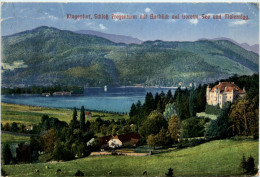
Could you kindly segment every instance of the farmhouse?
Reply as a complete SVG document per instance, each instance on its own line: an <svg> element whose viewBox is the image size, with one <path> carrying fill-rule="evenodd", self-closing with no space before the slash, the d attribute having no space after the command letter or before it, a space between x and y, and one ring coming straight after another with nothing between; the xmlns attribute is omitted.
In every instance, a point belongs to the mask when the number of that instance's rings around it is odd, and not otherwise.
<svg viewBox="0 0 260 177"><path fill-rule="evenodd" d="M56 96L71 96L71 92L67 92L61 91L63 92L54 92L53 95Z"/></svg>
<svg viewBox="0 0 260 177"><path fill-rule="evenodd" d="M214 106L219 105L220 108L222 108L224 104L224 103L229 102L233 103L234 102L240 97L244 97L246 92L244 87L242 91L242 89L241 89L232 82L218 82L220 83L212 88L212 90L208 85L206 92L206 100L208 105L212 105Z"/></svg>
<svg viewBox="0 0 260 177"><path fill-rule="evenodd" d="M92 117L92 113L88 111L86 111L85 114L87 118L88 118Z"/></svg>
<svg viewBox="0 0 260 177"><path fill-rule="evenodd" d="M138 133L132 132L130 133L128 133L120 135L109 136L101 137L99 138L100 142L102 148L108 148L106 147L112 148L116 148L124 146L136 146L138 144L139 140L141 137Z"/></svg>

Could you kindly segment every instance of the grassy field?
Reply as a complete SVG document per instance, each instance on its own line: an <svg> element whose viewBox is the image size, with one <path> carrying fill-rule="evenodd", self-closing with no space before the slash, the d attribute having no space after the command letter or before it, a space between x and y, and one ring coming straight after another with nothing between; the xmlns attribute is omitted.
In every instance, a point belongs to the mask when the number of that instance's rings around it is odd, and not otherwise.
<svg viewBox="0 0 260 177"><path fill-rule="evenodd" d="M28 142L30 141L30 137L26 136L13 135L2 133L1 134L1 143L17 143L24 142Z"/></svg>
<svg viewBox="0 0 260 177"><path fill-rule="evenodd" d="M248 140L243 140L239 141L235 140L217 140L194 147L150 156L141 157L119 156L109 156L89 157L66 162L54 163L25 164L17 165L4 165L3 168L9 176L56 176L55 173L58 169L62 169L62 174L57 176L73 176L76 171L79 170L83 171L87 176L108 176L108 171L112 171L113 176L142 176L143 171L147 171L149 176L164 176L170 167L174 169L174 176L208 176L241 175L242 171L239 167L243 154L245 154L246 158L251 155L255 158L255 163L258 164L258 148L259 144L258 141ZM39 173L34 173L34 169L39 169ZM45 168L46 164L50 169Z"/></svg>
<svg viewBox="0 0 260 177"><path fill-rule="evenodd" d="M9 104L5 103L1 103L1 122L3 125L8 122L9 123L15 122L18 123L22 123L26 125L38 124L41 120L41 116L45 114L49 115L49 117L53 117L57 118L62 121L65 121L69 123L72 118L72 116L73 110L67 109L45 108L47 107L37 107L22 105ZM86 120L95 120L96 116L101 116L101 118L105 120L112 119L116 120L124 118L127 119L129 115L121 115L115 114L105 113L91 112L94 117L90 118L86 118ZM80 111L78 111L78 118L80 115Z"/></svg>

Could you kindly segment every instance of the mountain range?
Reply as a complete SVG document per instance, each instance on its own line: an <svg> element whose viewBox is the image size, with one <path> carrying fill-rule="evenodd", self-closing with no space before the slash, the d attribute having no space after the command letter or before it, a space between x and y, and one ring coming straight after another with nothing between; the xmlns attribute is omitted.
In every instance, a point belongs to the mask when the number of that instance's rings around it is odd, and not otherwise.
<svg viewBox="0 0 260 177"><path fill-rule="evenodd" d="M62 85L95 86L102 86L106 85L113 86L142 84L152 86L158 85L165 86L177 86L180 82L186 87L190 82L205 83L215 81L219 79L226 78L235 74L240 75L250 75L258 71L259 59L259 55L253 52L248 51L228 40L201 40L193 42L181 42L147 41L140 43L124 44L127 42L114 42L103 37L98 36L97 33L88 34L82 31L75 32L57 29L52 27L43 26L35 29L26 31L12 35L2 37L2 86L35 85L41 85L46 86L58 84Z"/></svg>
<svg viewBox="0 0 260 177"><path fill-rule="evenodd" d="M84 34L100 37L104 38L116 43L134 44L140 44L144 41L142 41L136 38L134 38L130 36L119 35L104 33L96 31L88 30L77 30L79 31L75 31L75 33Z"/></svg>
<svg viewBox="0 0 260 177"><path fill-rule="evenodd" d="M246 43L239 43L229 38L221 37L222 38L207 39L208 38L198 39L201 40L227 40L245 49L249 51L255 52L255 53L259 54L259 44L250 45Z"/></svg>

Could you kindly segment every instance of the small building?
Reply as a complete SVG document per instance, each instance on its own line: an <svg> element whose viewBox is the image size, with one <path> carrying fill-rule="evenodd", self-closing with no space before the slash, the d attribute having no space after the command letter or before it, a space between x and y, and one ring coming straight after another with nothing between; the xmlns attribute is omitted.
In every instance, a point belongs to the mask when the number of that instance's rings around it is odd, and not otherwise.
<svg viewBox="0 0 260 177"><path fill-rule="evenodd" d="M92 113L88 111L86 111L85 114L87 118L88 118L92 117Z"/></svg>
<svg viewBox="0 0 260 177"><path fill-rule="evenodd" d="M101 148L104 149L109 147L108 142L112 137L112 135L108 135L110 136L99 137L99 140Z"/></svg>
<svg viewBox="0 0 260 177"><path fill-rule="evenodd" d="M106 143L108 144L103 144L101 143L105 149L105 146L111 148L115 148L131 146L136 147L141 137L138 133L132 132L131 133L121 134L123 135L118 135L103 137L101 137L107 140L101 142Z"/></svg>
<svg viewBox="0 0 260 177"><path fill-rule="evenodd" d="M31 125L27 126L25 128L26 131L30 131L33 130L33 126Z"/></svg>
<svg viewBox="0 0 260 177"><path fill-rule="evenodd" d="M241 89L232 82L218 82L220 83L212 88L212 90L208 85L206 92L206 101L208 105L212 105L214 106L219 105L220 108L223 108L223 105L227 102L231 102L231 103L235 102L238 98L243 97L244 97L246 93L245 89Z"/></svg>
<svg viewBox="0 0 260 177"><path fill-rule="evenodd" d="M67 92L61 91L63 92L55 92L54 91L53 96L71 96L71 92Z"/></svg>
<svg viewBox="0 0 260 177"><path fill-rule="evenodd" d="M47 96L45 97L52 95L49 93L42 93L42 96Z"/></svg>

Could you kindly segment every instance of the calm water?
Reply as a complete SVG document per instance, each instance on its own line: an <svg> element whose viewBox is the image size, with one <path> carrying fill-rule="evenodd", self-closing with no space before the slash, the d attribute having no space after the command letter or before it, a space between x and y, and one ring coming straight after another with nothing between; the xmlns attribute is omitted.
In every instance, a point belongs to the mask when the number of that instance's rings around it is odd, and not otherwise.
<svg viewBox="0 0 260 177"><path fill-rule="evenodd" d="M26 96L24 95L13 95L15 96L7 95L1 95L2 102L8 103L28 105L37 106L51 107L60 108L71 108L75 107L79 108L84 105L85 109L96 110L102 110L120 112L129 112L131 105L139 100L143 103L147 92L152 92L154 96L156 92L164 91L165 95L168 92L169 88L134 88L129 87L125 88L108 88L106 93L103 88L88 88L84 90L84 95L80 96L52 96L48 97L31 95ZM176 89L171 88L172 93L173 95Z"/></svg>

